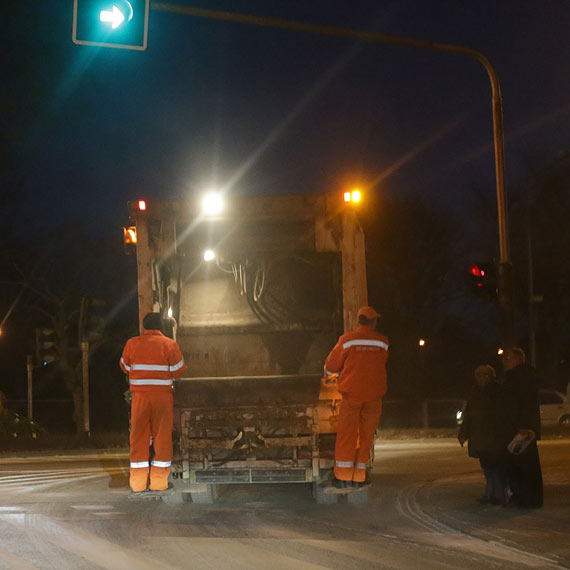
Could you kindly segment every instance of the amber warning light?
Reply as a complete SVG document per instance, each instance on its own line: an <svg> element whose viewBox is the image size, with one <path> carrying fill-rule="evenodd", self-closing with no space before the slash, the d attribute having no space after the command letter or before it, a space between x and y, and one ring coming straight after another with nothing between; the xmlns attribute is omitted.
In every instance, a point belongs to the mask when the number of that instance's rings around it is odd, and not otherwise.
<svg viewBox="0 0 570 570"><path fill-rule="evenodd" d="M361 198L361 194L360 190L356 189L353 190L349 192L344 192L343 197L344 195L344 201L347 202L351 202L355 203L360 202Z"/></svg>
<svg viewBox="0 0 570 570"><path fill-rule="evenodd" d="M136 245L137 241L137 233L135 225L130 227L123 227L124 235L124 244L127 245Z"/></svg>

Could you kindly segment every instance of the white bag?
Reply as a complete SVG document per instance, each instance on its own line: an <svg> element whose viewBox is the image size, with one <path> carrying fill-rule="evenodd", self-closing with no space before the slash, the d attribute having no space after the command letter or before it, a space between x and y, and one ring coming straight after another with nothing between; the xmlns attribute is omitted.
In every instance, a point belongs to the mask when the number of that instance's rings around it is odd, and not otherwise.
<svg viewBox="0 0 570 570"><path fill-rule="evenodd" d="M519 455L524 452L531 443L535 440L536 436L535 432L532 430L523 430L515 435L511 442L508 444L507 448L510 453L514 455Z"/></svg>

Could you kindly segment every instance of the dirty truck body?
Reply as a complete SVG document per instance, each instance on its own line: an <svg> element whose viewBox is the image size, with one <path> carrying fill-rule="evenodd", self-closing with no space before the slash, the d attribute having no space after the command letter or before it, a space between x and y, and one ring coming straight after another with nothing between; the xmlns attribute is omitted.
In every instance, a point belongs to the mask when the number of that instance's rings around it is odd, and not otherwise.
<svg viewBox="0 0 570 570"><path fill-rule="evenodd" d="M140 321L148 311L158 311L166 318L188 364L186 376L174 382L175 433L172 478L177 495L196 502L211 502L219 484L293 482L314 483L332 468L335 431L340 397L335 387L322 386L323 362L340 334L354 326L357 310L367 299L363 235L354 211L335 195L291 195L287 196L226 198L223 211L215 218L202 215L199 204L189 202L148 202L142 210L138 202L131 203L131 218L136 226L139 306ZM204 251L212 250L215 259L205 262Z"/></svg>

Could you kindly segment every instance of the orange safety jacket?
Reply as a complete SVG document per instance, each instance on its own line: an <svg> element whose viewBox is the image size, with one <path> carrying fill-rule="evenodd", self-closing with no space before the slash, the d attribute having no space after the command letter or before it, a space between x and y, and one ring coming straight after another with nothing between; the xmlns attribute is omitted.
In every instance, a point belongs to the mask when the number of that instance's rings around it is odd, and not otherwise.
<svg viewBox="0 0 570 570"><path fill-rule="evenodd" d="M358 326L357 329L341 336L325 362L325 375L332 376L339 373L338 384L339 392L356 402L367 402L381 398L385 395L387 388L386 364L388 357L388 339L383 335L375 331L369 326Z"/></svg>
<svg viewBox="0 0 570 570"><path fill-rule="evenodd" d="M176 341L167 337L157 330L145 330L142 335L129 339L126 344L120 362L120 367L129 377L130 389L134 392L163 391L171 391L173 379L182 376L187 367Z"/></svg>

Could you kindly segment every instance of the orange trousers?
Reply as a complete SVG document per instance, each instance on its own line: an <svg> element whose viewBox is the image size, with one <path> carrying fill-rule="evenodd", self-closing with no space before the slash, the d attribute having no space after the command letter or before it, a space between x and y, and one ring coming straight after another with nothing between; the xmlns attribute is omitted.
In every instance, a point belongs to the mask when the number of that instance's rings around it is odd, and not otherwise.
<svg viewBox="0 0 570 570"><path fill-rule="evenodd" d="M366 468L370 455L370 449L378 423L380 419L382 410L382 399L368 402L356 402L343 395L341 403L337 431L335 451L335 462L334 473L336 478L342 480L360 482L364 481L366 476Z"/></svg>
<svg viewBox="0 0 570 570"><path fill-rule="evenodd" d="M149 489L154 490L167 490L172 457L173 400L172 391L158 391L134 392L131 407L130 458L130 486L133 492L144 491L147 487L150 466L150 482ZM152 436L154 455L153 459L149 463L149 449Z"/></svg>

